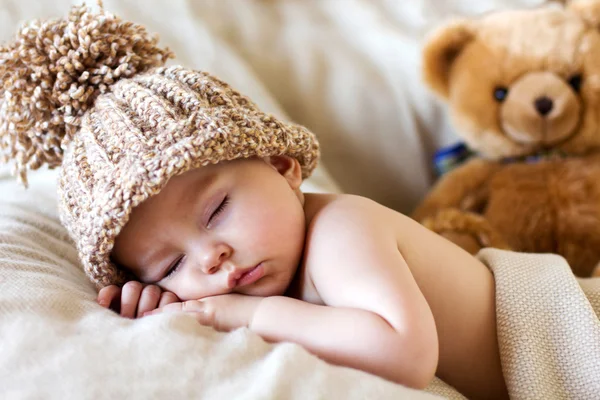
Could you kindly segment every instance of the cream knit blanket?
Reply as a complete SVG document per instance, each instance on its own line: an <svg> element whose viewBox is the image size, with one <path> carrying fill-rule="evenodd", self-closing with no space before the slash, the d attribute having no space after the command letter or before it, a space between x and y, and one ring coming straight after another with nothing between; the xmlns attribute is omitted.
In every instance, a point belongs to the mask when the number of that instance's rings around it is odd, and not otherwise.
<svg viewBox="0 0 600 400"><path fill-rule="evenodd" d="M432 393L450 398L462 398L453 389L436 379L425 392L414 391L359 371L329 365L293 344L269 345L247 329L225 334L216 333L185 316L161 316L134 321L121 318L95 304L95 290L79 268L75 250L57 219L54 177L52 173L42 173L32 178L31 190L25 191L10 180L0 180L0 398L68 398L112 399L116 398L297 399L432 399ZM493 270L497 280L498 320L503 365L511 395L518 399L600 399L600 324L596 313L600 313L600 279L576 281L561 258L549 255L526 255L494 250L485 250L479 255Z"/></svg>
<svg viewBox="0 0 600 400"><path fill-rule="evenodd" d="M564 258L553 255L521 254L489 249L480 252L480 257L494 272L496 283L497 315L498 332L503 370L511 397L518 399L600 399L600 278L575 280Z"/></svg>

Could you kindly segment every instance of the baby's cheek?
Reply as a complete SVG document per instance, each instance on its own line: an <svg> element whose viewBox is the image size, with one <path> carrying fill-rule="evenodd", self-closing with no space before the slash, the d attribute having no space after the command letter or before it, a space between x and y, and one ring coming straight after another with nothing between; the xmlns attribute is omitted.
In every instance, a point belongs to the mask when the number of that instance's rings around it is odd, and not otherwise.
<svg viewBox="0 0 600 400"><path fill-rule="evenodd" d="M287 221L277 220L276 216L267 211L254 213L250 218L244 218L244 222L240 226L247 229L242 229L247 233L244 238L252 248L259 250L263 250L271 248L284 237L285 231L284 226L287 225Z"/></svg>
<svg viewBox="0 0 600 400"><path fill-rule="evenodd" d="M298 241L303 239L304 225L304 214L301 207L283 203L272 203L267 206L263 204L253 207L253 211L245 213L239 223L239 227L244 227L243 231L248 232L245 238L254 249L272 251L275 249L279 249L283 250L291 245L295 248Z"/></svg>

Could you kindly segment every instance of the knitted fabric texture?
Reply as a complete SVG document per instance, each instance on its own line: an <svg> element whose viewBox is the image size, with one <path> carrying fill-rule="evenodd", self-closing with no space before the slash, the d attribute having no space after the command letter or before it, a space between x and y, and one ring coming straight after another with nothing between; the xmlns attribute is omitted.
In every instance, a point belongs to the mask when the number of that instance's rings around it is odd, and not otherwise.
<svg viewBox="0 0 600 400"><path fill-rule="evenodd" d="M98 287L123 283L132 277L111 262L110 257L115 239L128 220L133 208L160 191L171 177L205 165L242 158L287 155L297 159L301 165L303 178L308 177L316 166L320 149L315 136L304 127L280 121L260 111L256 105L225 83L205 72L189 70L179 66L150 68L164 62L170 55L169 51L155 48L156 39L150 39L143 28L121 20L107 13L93 14L83 7L74 7L67 21L33 22L22 30L15 44L1 48L0 71L5 87L0 93L0 147L6 158L15 160L15 171L26 184L25 168L36 169L45 163L53 167L62 162L59 184L59 212L61 220L76 243L85 272ZM23 57L24 47L30 56Z"/></svg>
<svg viewBox="0 0 600 400"><path fill-rule="evenodd" d="M37 169L45 164L51 167L60 166L64 148L81 124L81 117L92 105L98 95L109 91L110 85L118 80L163 64L173 54L167 49L161 49L156 46L158 38L149 36L143 27L120 19L108 13L92 14L83 6L73 8L67 18L44 21L35 20L23 25L13 42L0 46L0 156L4 162L14 160L13 171L27 185L26 168Z"/></svg>

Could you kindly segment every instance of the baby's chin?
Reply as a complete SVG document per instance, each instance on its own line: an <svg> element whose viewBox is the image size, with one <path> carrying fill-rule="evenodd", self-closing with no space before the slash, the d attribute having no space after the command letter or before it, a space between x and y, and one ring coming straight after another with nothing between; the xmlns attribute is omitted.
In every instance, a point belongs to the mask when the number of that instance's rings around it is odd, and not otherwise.
<svg viewBox="0 0 600 400"><path fill-rule="evenodd" d="M245 295L262 297L279 296L283 295L286 291L290 283L291 279L284 279L275 276L267 275L256 282L246 287L238 288L240 289L235 291Z"/></svg>

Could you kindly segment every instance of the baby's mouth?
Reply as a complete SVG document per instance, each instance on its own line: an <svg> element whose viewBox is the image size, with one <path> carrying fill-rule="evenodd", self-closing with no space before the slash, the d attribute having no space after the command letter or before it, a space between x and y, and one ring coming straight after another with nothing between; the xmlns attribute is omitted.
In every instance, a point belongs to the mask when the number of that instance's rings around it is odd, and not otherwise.
<svg viewBox="0 0 600 400"><path fill-rule="evenodd" d="M228 275L228 288L232 289L236 287L246 286L255 282L264 276L264 268L261 262L257 266L249 268L237 270L234 271Z"/></svg>

